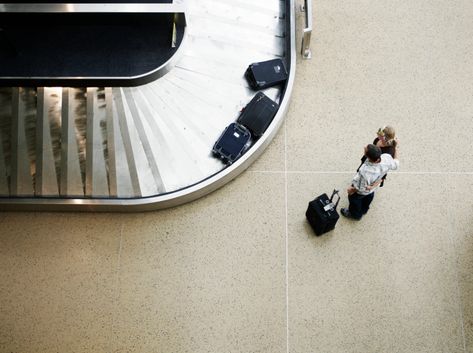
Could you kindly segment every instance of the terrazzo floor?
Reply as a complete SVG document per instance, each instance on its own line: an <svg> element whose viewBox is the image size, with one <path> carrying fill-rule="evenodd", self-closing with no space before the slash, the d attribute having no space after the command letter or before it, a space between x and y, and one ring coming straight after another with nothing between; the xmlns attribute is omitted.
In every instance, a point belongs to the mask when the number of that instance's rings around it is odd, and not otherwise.
<svg viewBox="0 0 473 353"><path fill-rule="evenodd" d="M473 156L470 151L473 121L473 2L464 0L318 1L314 2L313 59L299 61L291 106L285 123L265 153L247 171L221 189L195 202L163 211L138 214L5 213L0 214L0 352L162 352L343 353L348 352L473 353ZM378 127L390 123L397 129L400 142L401 171L390 174L385 187L377 191L371 210L359 223L342 218L332 233L316 238L303 217L308 201L318 194L347 186L359 162L363 146L374 138ZM298 44L304 15L297 11ZM342 195L341 207L347 204L346 194Z"/></svg>

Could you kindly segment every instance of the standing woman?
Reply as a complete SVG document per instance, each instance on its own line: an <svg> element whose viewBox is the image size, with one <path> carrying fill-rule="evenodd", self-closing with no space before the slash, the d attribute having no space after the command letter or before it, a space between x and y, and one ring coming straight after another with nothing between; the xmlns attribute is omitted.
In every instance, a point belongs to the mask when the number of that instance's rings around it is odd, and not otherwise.
<svg viewBox="0 0 473 353"><path fill-rule="evenodd" d="M373 144L381 148L382 153L389 153L393 158L395 149L398 144L398 142L395 136L395 129L391 126L386 126L379 129L377 133L377 136L373 142Z"/></svg>
<svg viewBox="0 0 473 353"><path fill-rule="evenodd" d="M391 126L388 125L378 129L377 133L377 137L373 140L373 145L380 147L382 153L387 153L394 158L395 150L398 145L398 141L395 135L395 129ZM361 159L361 163L357 170L358 173L360 167L365 161L367 157L363 156ZM386 174L381 181L380 187L384 186L384 181L386 178Z"/></svg>

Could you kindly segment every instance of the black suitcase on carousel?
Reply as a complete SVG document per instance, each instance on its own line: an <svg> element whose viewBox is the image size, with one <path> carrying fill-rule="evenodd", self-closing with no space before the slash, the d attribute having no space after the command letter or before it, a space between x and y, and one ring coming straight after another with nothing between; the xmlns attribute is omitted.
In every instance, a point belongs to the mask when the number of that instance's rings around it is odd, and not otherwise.
<svg viewBox="0 0 473 353"><path fill-rule="evenodd" d="M339 191L338 190L334 190L330 198L325 193L317 197L309 203L306 213L306 217L309 223L313 229L316 235L319 236L334 229L337 222L339 218L339 215L337 211L337 207L340 200ZM333 203L333 199L336 194L338 198L336 203Z"/></svg>
<svg viewBox="0 0 473 353"><path fill-rule="evenodd" d="M288 77L288 74L283 62L281 59L274 59L266 61L254 63L250 64L245 73L245 76L251 88L258 90L266 88L277 85L286 81Z"/></svg>
<svg viewBox="0 0 473 353"><path fill-rule="evenodd" d="M213 154L218 157L222 159L225 164L231 164L241 156L245 152L249 145L251 134L247 128L237 123L232 123L228 126L227 126L222 134L215 143L212 150Z"/></svg>
<svg viewBox="0 0 473 353"><path fill-rule="evenodd" d="M278 104L261 92L258 92L247 105L243 109L241 114L238 119L238 123L248 128L254 137L258 137L262 136L270 124L278 110Z"/></svg>

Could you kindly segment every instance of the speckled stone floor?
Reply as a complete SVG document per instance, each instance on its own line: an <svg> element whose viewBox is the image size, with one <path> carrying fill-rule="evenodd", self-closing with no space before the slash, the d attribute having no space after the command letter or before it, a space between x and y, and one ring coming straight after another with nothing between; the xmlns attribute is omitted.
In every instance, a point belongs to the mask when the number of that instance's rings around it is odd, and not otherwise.
<svg viewBox="0 0 473 353"><path fill-rule="evenodd" d="M293 98L287 120L270 147L249 170L219 190L199 200L177 208L142 214L0 213L0 352L188 352L343 353L348 352L473 353L473 155L470 151L473 128L473 2L464 0L446 1L335 1L322 0L314 2L313 60L299 60ZM317 194L345 188L357 166L363 145L372 140L377 129L386 123L396 127L400 141L401 171L390 174L385 187L377 192L372 208L360 223L341 219L333 233L316 238L303 218L307 202ZM299 44L303 15L297 11ZM344 194L340 205L348 202Z"/></svg>

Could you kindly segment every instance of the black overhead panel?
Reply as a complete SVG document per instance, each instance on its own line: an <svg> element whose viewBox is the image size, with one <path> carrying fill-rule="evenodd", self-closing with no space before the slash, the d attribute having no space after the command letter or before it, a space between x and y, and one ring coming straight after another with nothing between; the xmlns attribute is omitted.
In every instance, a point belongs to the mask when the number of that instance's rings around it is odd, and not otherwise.
<svg viewBox="0 0 473 353"><path fill-rule="evenodd" d="M156 4L163 3L172 3L172 0L141 0L137 1L129 0L94 0L96 1L90 0L83 0L59 1L55 0L45 1L30 0L28 1L17 1L3 2L7 4L14 3L19 3L42 4L49 3L58 4L62 4L75 3L79 4L86 3L128 3L132 4L136 3Z"/></svg>
<svg viewBox="0 0 473 353"><path fill-rule="evenodd" d="M132 8L121 5L113 6L111 1L101 1L102 4L109 4L106 11L100 10L95 12L100 4L89 1L74 1L75 4L91 4L84 8L63 11L64 3L49 0L47 4L29 0L22 5L17 1L14 5L0 4L0 86L135 86L152 81L161 75L159 71L171 58L176 52L184 36L185 24L182 13L162 12L157 4L171 4L172 0L148 1L113 1L113 3L130 3L153 4L136 11ZM164 5L168 11L173 5ZM40 4L44 4L47 10L43 10Z"/></svg>

